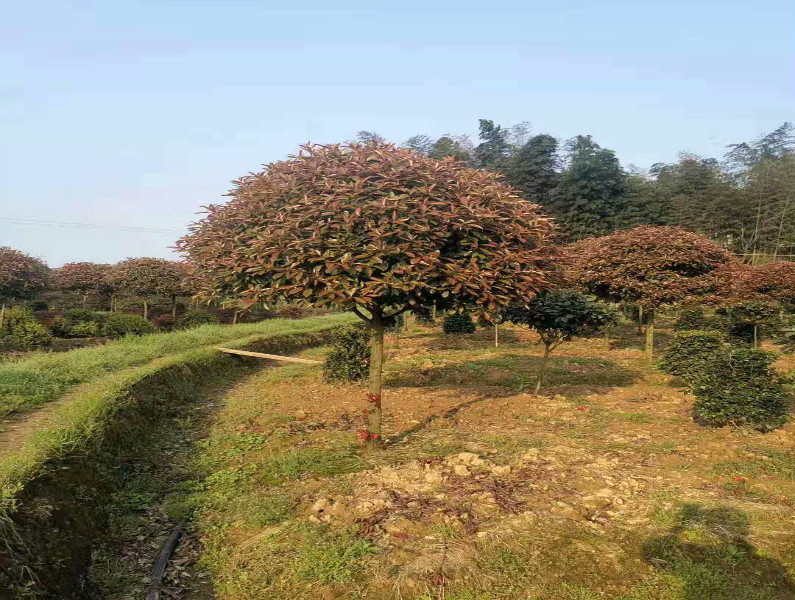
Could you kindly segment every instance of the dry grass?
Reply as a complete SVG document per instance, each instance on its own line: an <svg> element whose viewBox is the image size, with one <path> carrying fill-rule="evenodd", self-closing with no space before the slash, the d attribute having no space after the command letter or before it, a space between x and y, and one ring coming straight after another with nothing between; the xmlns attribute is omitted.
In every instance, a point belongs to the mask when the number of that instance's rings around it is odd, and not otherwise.
<svg viewBox="0 0 795 600"><path fill-rule="evenodd" d="M205 545L201 565L211 571L218 599L345 598L428 600L545 599L702 600L788 599L795 597L795 423L770 434L698 427L690 418L691 399L670 385L670 379L646 367L639 345L628 329L608 352L604 339L580 340L562 345L555 356L548 387L539 398L530 394L540 352L531 333L508 329L495 350L490 330L470 336L445 336L419 326L390 351L385 399L385 430L393 442L386 451L366 455L353 444L364 393L360 385L325 385L314 368L295 365L260 373L231 389L201 457L204 478L190 502L201 506L194 521Z"/></svg>

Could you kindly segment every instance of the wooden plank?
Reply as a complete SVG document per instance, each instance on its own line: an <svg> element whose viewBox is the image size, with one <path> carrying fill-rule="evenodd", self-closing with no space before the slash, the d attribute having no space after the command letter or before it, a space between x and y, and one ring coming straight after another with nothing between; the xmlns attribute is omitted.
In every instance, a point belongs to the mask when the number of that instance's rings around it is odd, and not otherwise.
<svg viewBox="0 0 795 600"><path fill-rule="evenodd" d="M322 364L322 361L276 355L240 350L224 348L222 347L216 347L215 349L228 354L247 356L266 359L274 360L307 364L313 364L317 365Z"/></svg>

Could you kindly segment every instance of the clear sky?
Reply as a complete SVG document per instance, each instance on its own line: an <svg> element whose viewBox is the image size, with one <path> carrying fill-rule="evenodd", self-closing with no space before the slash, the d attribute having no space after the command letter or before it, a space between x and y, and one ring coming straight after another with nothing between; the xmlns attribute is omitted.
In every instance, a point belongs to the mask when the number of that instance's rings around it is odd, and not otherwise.
<svg viewBox="0 0 795 600"><path fill-rule="evenodd" d="M549 133L561 138L591 133L597 142L616 151L623 163L646 167L657 161L673 161L680 149L720 157L726 144L753 138L795 118L795 2L791 0L598 0L484 0L320 1L160 0L32 1L2 0L0 19L0 242L44 258L53 266L80 260L114 262L129 256L170 256L169 248L204 204L221 201L230 180L295 151L300 143L345 141L365 128L399 143L414 134L476 133L478 117L506 125L530 120L534 133ZM126 226L130 229L34 224L23 220Z"/></svg>

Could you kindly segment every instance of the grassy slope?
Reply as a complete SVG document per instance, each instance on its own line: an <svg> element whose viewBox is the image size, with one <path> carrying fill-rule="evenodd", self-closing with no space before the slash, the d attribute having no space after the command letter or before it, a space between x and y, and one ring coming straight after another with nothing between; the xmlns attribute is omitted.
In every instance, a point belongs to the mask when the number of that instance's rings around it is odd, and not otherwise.
<svg viewBox="0 0 795 600"><path fill-rule="evenodd" d="M133 385L173 367L189 366L200 372L195 377L205 373L212 374L223 356L209 345L200 347L152 360L138 367L122 369L83 385L54 411L47 424L27 437L21 447L0 459L0 499L13 496L21 484L32 477L45 462L72 448L78 448L85 442L99 435L106 423L131 397L126 391ZM333 315L294 321L271 321L269 327L260 327L261 333L252 333L249 325L240 326L244 336L223 340L229 347L242 348L257 343L268 343L269 339L280 339L285 335L317 332L350 321L350 315ZM176 373L174 385L178 384L180 375ZM213 339L209 336L201 336L202 340Z"/></svg>
<svg viewBox="0 0 795 600"><path fill-rule="evenodd" d="M339 598L426 600L598 600L785 600L795 595L795 442L795 422L772 434L699 428L690 418L691 399L670 386L670 379L646 367L638 339L607 352L601 339L565 343L556 354L545 398L529 395L539 355L523 335L507 330L499 350L489 346L490 333L445 337L419 329L391 356L384 399L386 433L414 432L381 454L362 454L352 442L363 400L361 387L325 385L314 370L298 365L260 373L231 390L199 460L204 475L172 500L172 506L192 511L205 547L200 565L211 571L218 600Z"/></svg>
<svg viewBox="0 0 795 600"><path fill-rule="evenodd" d="M190 330L128 338L111 342L103 346L79 349L63 353L40 353L22 360L0 363L0 420L14 412L50 401L62 395L77 385L97 379L109 373L144 364L156 359L193 349L255 334L275 335L305 331L314 327L317 321L343 323L352 319L347 313L301 320L270 320L252 324L243 324L234 326L206 325Z"/></svg>

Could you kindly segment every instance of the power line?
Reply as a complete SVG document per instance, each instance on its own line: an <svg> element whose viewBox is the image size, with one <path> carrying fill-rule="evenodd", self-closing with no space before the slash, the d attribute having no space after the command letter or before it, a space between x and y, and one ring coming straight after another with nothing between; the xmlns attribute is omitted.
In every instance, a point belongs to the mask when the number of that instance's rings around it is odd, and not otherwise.
<svg viewBox="0 0 795 600"><path fill-rule="evenodd" d="M76 228L102 230L123 231L137 233L156 233L173 235L176 234L184 234L186 230L176 230L123 225L111 224L89 223L60 221L30 218L0 216L0 221L17 224L26 225L39 225Z"/></svg>

